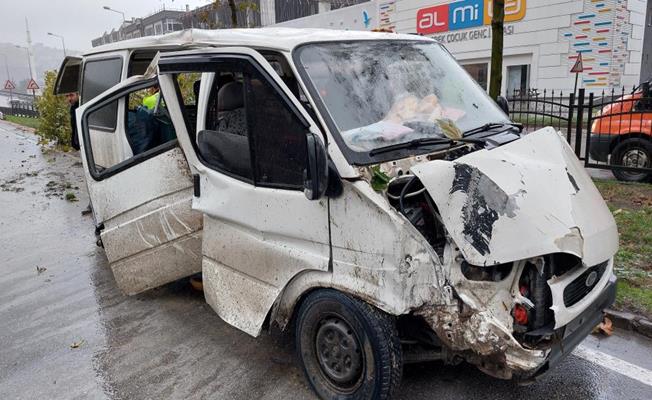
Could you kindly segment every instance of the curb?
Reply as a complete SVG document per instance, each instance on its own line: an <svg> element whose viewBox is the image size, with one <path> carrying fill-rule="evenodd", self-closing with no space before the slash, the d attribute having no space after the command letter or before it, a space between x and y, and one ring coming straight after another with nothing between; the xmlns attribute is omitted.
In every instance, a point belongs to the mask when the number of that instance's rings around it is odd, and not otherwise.
<svg viewBox="0 0 652 400"><path fill-rule="evenodd" d="M36 128L29 127L4 119L2 121L15 127L24 131L29 132L35 134L36 130Z"/></svg>
<svg viewBox="0 0 652 400"><path fill-rule="evenodd" d="M649 320L639 315L627 312L618 311L610 309L606 309L605 312L606 316L612 321L613 325L618 328L636 332L651 339L652 337L652 321Z"/></svg>

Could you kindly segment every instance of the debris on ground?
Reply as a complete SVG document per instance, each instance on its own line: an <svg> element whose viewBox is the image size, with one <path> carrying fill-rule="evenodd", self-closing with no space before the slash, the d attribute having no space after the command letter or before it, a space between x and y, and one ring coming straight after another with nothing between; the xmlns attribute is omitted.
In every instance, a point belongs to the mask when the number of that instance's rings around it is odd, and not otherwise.
<svg viewBox="0 0 652 400"><path fill-rule="evenodd" d="M197 291L203 291L203 281L201 276L197 277L198 276L194 276L190 278L190 283L192 288Z"/></svg>
<svg viewBox="0 0 652 400"><path fill-rule="evenodd" d="M78 201L77 197L76 197L75 193L71 192L67 192L65 195L65 199L70 202L74 202Z"/></svg>
<svg viewBox="0 0 652 400"><path fill-rule="evenodd" d="M592 332L594 334L602 334L606 336L610 336L613 334L613 330L614 330L612 322L609 318L605 316L602 322L595 327Z"/></svg>
<svg viewBox="0 0 652 400"><path fill-rule="evenodd" d="M47 270L47 268L45 267L40 266L36 266L36 270L38 275L39 275Z"/></svg>
<svg viewBox="0 0 652 400"><path fill-rule="evenodd" d="M85 340L83 338L82 340L75 342L73 342L70 346L71 349L75 349L79 348L84 344Z"/></svg>

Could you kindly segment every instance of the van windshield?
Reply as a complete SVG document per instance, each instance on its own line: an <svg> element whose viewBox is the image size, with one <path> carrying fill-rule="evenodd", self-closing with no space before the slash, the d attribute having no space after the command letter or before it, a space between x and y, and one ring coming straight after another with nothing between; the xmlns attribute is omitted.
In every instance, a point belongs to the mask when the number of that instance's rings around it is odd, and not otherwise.
<svg viewBox="0 0 652 400"><path fill-rule="evenodd" d="M380 147L426 138L445 138L452 127L457 133L479 127L488 123L510 123L506 116L475 81L461 68L448 52L437 43L424 41L379 40L373 41L331 42L310 44L300 47L294 57L313 95L323 108L334 135L339 135L351 153L366 153Z"/></svg>

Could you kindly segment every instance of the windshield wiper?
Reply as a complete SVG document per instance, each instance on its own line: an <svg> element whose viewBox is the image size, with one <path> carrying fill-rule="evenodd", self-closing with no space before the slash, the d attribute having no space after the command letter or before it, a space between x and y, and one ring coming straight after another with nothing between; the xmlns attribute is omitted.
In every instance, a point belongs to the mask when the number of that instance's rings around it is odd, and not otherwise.
<svg viewBox="0 0 652 400"><path fill-rule="evenodd" d="M376 148L369 152L369 156L373 157L375 155L392 151L397 150L413 148L417 148L423 146L441 144L447 144L452 145L458 143L484 143L484 141L479 139L451 139L443 137L439 138L424 138L414 139L410 141Z"/></svg>
<svg viewBox="0 0 652 400"><path fill-rule="evenodd" d="M466 137L476 133L483 132L496 128L508 125L509 126L516 128L521 132L524 126L521 124L509 122L493 122L491 123L487 123L479 127L475 128L469 130L464 132L463 137Z"/></svg>

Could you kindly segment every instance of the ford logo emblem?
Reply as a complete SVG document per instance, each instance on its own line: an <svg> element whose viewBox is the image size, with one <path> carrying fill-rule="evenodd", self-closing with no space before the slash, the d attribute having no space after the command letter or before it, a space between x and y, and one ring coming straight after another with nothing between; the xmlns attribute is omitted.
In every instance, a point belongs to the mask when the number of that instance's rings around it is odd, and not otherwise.
<svg viewBox="0 0 652 400"><path fill-rule="evenodd" d="M585 283L586 287L591 287L596 283L598 276L598 275L596 271L592 271L587 277Z"/></svg>

